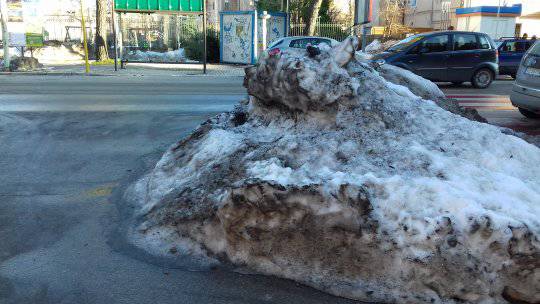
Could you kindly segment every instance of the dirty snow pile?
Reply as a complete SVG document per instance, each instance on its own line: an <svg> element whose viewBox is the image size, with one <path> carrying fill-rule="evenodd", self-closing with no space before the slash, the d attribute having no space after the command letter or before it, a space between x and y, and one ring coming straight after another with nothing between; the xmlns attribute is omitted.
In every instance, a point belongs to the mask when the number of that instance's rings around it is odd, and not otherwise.
<svg viewBox="0 0 540 304"><path fill-rule="evenodd" d="M179 49L177 50L169 51L161 53L162 52L147 51L143 51L145 52L139 50L128 52L125 57L128 61L149 62L159 63L178 62L184 62L186 61L184 49Z"/></svg>
<svg viewBox="0 0 540 304"><path fill-rule="evenodd" d="M390 40L383 42L382 42L377 39L376 39L368 45L366 47L364 51L369 54L378 54L383 52L398 42L397 40Z"/></svg>
<svg viewBox="0 0 540 304"><path fill-rule="evenodd" d="M48 64L54 64L67 63L71 62L76 63L84 59L84 51L81 44L61 44L59 45L49 45L39 48L34 51L34 57L38 59L40 62Z"/></svg>
<svg viewBox="0 0 540 304"><path fill-rule="evenodd" d="M201 254L251 268L262 273L292 279L336 295L365 301L396 303L539 303L540 296L540 149L516 137L504 134L496 127L453 114L427 99L442 100L443 94L429 82L420 78L408 79L400 69L374 66L356 52L357 40L349 38L336 47L286 53L261 59L257 65L246 69L245 84L250 97L229 113L223 113L205 122L189 136L171 147L148 175L130 187L125 197L138 203L139 225L133 231L133 238L146 239L150 247L157 244L167 252Z"/></svg>

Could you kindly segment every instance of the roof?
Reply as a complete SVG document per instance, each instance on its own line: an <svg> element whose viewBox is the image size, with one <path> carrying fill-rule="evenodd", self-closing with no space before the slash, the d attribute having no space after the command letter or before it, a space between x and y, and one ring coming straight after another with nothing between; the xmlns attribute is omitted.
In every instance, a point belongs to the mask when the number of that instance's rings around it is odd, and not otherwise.
<svg viewBox="0 0 540 304"><path fill-rule="evenodd" d="M440 34L484 34L486 33L479 32L465 31L447 30L445 31L436 31L428 32L417 34L418 35L424 35L424 36Z"/></svg>
<svg viewBox="0 0 540 304"><path fill-rule="evenodd" d="M475 15L486 16L495 16L497 15L505 17L516 17L521 15L522 9L522 4L517 4L512 6L483 6L460 8L456 8L456 14L458 17L462 17Z"/></svg>

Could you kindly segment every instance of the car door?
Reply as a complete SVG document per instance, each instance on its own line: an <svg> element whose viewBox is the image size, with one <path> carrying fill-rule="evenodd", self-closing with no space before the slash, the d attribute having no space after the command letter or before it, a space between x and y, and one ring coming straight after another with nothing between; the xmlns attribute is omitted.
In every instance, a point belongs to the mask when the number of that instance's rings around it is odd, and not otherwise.
<svg viewBox="0 0 540 304"><path fill-rule="evenodd" d="M501 73L508 74L516 74L520 62L524 54L528 48L528 41L519 41L513 40L511 41L507 41L500 47L499 51L500 67Z"/></svg>
<svg viewBox="0 0 540 304"><path fill-rule="evenodd" d="M447 71L447 67L445 62L449 52L449 35L445 34L430 36L419 42L400 59L398 60L403 66L408 68L415 73L425 78L436 81L442 81L446 77Z"/></svg>
<svg viewBox="0 0 540 304"><path fill-rule="evenodd" d="M452 50L448 59L448 76L450 81L468 81L471 79L476 67L482 62L482 54L476 34L472 33L455 33L452 38Z"/></svg>

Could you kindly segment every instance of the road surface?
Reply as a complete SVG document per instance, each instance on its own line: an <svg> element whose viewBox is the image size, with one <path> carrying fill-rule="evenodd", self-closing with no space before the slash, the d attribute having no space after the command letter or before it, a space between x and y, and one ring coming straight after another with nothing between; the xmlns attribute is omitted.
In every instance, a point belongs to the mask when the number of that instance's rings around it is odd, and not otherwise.
<svg viewBox="0 0 540 304"><path fill-rule="evenodd" d="M221 78L69 77L0 76L0 304L45 304L188 303L358 303L332 296L287 280L257 275L237 273L224 268L206 269L183 260L167 261L154 258L126 245L116 230L122 219L122 211L114 203L114 191L130 180L139 176L155 162L169 145L187 135L196 125L218 112L230 109L245 95L241 78Z"/></svg>
<svg viewBox="0 0 540 304"><path fill-rule="evenodd" d="M439 84L439 86L448 97L456 98L461 106L477 109L481 115L491 123L496 125L510 128L516 131L525 133L536 136L540 135L540 120L529 119L522 116L516 108L512 106L509 96L512 90L513 80L507 78L495 81L489 88L482 90L476 89L467 84L457 86L449 84Z"/></svg>

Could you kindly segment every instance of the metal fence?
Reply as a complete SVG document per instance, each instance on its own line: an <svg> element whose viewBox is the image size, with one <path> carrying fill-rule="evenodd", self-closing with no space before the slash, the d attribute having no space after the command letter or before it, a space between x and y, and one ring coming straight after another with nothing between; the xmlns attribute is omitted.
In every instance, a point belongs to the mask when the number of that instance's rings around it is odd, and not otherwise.
<svg viewBox="0 0 540 304"><path fill-rule="evenodd" d="M159 14L146 14L124 13L118 15L119 45L123 55L139 51L144 52L158 52L165 53L182 49L186 60L202 61L203 37L202 16L193 15ZM77 15L50 15L44 17L44 25L45 41L62 41L79 42L83 39L80 19ZM315 27L315 35L332 38L342 42L346 37L360 33L351 24L339 23L324 23L318 20ZM217 62L219 58L219 25L209 24L208 33L209 61ZM88 11L87 30L89 46L92 50L95 34L95 19ZM306 24L297 23L291 23L289 30L289 36L302 36ZM383 42L390 40L401 40L404 36L394 37L386 37L369 34L366 38L368 44L377 39ZM112 47L112 29L110 26L107 40L110 47Z"/></svg>
<svg viewBox="0 0 540 304"><path fill-rule="evenodd" d="M203 54L203 31L202 16L192 15L188 16L172 14L160 14L145 15L139 14L127 13L125 14L120 14L119 20L120 38L120 46L123 57L129 61L174 62L179 62L192 60L201 62ZM209 24L207 33L208 41L208 59L210 62L215 61L219 58L219 33L216 27Z"/></svg>
<svg viewBox="0 0 540 304"><path fill-rule="evenodd" d="M315 27L315 36L328 37L340 41L351 35L355 34L354 33L352 25L335 23L317 23ZM302 36L306 25L304 24L290 24L289 36Z"/></svg>
<svg viewBox="0 0 540 304"><path fill-rule="evenodd" d="M43 26L44 38L47 41L82 41L82 31L81 22L79 18L73 15L49 15L44 18ZM88 37L90 41L93 40L95 31L95 19L87 17L86 24Z"/></svg>

